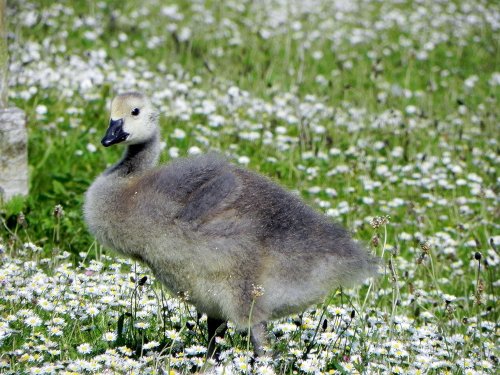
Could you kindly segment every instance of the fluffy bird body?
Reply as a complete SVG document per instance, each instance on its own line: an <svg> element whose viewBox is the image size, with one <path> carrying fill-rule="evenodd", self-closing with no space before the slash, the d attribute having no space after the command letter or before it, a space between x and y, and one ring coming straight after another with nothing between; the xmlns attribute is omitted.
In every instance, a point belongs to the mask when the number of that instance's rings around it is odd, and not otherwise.
<svg viewBox="0 0 500 375"><path fill-rule="evenodd" d="M231 164L216 153L176 160L165 166L155 168L160 152L156 113L147 99L142 94L130 93L116 97L112 103L111 124L102 142L105 146L121 142L129 145L123 159L99 176L87 191L84 212L89 229L102 244L148 265L159 280L175 295L187 295L190 303L210 318L219 321L232 321L240 330L252 325L252 339L257 353L263 342L262 322L301 311L313 304L320 302L336 287L352 285L375 273L376 261L351 239L347 231L303 203L299 198L262 176ZM137 116L132 115L136 109L140 112Z"/></svg>

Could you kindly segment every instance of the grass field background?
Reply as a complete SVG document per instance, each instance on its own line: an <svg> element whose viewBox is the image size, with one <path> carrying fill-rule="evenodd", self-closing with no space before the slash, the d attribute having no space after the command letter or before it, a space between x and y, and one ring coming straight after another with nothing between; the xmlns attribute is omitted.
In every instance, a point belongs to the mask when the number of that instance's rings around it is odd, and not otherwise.
<svg viewBox="0 0 500 375"><path fill-rule="evenodd" d="M10 72L10 102L27 112L29 139L30 195L0 205L0 372L40 374L63 373L211 373L306 374L336 373L494 374L499 358L498 300L500 247L498 194L500 59L499 45L500 7L493 1L308 0L234 1L17 1L8 1ZM312 206L349 228L368 249L382 258L381 277L354 290L333 291L329 301L302 314L271 323L270 355L250 364L246 333L231 329L220 343L222 363L206 362L206 318L198 318L186 299L170 296L144 267L99 246L86 230L81 211L84 191L101 171L120 157L121 147L105 149L99 143L108 122L110 101L116 93L133 90L147 93L162 113L163 161L215 149L232 161L262 173L301 195Z"/></svg>

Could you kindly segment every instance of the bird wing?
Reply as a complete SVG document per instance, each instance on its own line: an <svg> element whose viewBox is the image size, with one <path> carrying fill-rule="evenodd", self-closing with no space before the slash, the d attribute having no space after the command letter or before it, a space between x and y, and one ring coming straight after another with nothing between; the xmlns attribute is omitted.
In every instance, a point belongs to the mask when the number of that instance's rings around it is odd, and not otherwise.
<svg viewBox="0 0 500 375"><path fill-rule="evenodd" d="M176 203L177 210L172 216L176 219L188 223L199 223L205 221L210 217L229 209L230 203L237 199L241 189L241 182L234 172L234 168L224 159L216 154L209 154L176 160L145 177L143 182L162 196Z"/></svg>
<svg viewBox="0 0 500 375"><path fill-rule="evenodd" d="M186 197L187 198L184 205L177 215L177 219L189 222L200 220L217 212L227 206L228 200L232 201L237 193L238 189L238 182L235 175L230 170L222 171L218 174L213 176Z"/></svg>

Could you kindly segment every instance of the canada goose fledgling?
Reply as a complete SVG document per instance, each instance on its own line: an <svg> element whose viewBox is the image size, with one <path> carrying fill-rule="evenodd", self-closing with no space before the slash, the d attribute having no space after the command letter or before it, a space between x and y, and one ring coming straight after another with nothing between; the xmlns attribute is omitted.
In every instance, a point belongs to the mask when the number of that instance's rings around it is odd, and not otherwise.
<svg viewBox="0 0 500 375"><path fill-rule="evenodd" d="M155 168L160 152L160 141L157 113L148 99L138 92L118 95L112 102L109 127L101 143L106 147L119 143L127 145L124 157L97 178L86 193L84 212L89 229L102 244L147 264L162 283L174 294L185 294L198 311L208 314L209 342L208 356L214 353L213 337L218 327L223 334L225 321L231 321L240 329L251 327L251 337L255 353L261 355L265 336L265 321L305 310L310 305L321 302L335 287L352 285L374 274L378 262L351 239L347 231L314 210L267 178L229 163L222 158L213 154L175 160L168 165Z"/></svg>

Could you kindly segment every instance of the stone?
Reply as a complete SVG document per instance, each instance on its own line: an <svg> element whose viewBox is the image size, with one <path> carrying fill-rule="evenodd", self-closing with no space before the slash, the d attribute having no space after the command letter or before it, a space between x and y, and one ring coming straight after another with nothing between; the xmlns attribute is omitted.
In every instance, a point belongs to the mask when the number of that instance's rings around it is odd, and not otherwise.
<svg viewBox="0 0 500 375"><path fill-rule="evenodd" d="M26 117L23 110L16 108L0 108L0 198L6 201L16 195L28 195L28 171Z"/></svg>

